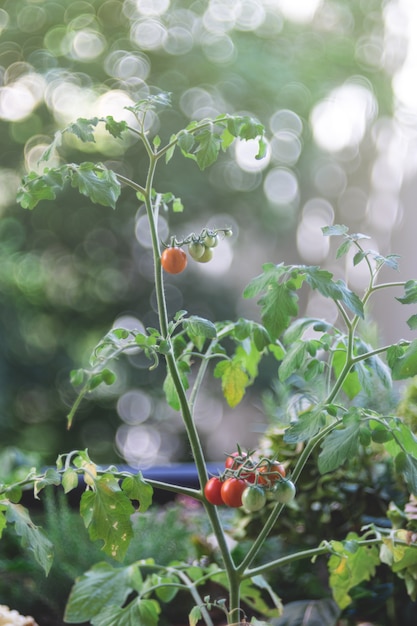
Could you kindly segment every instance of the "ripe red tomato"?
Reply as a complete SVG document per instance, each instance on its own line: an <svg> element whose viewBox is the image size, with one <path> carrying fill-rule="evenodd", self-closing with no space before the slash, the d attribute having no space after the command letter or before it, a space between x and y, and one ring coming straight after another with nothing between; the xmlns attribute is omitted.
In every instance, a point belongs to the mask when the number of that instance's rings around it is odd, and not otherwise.
<svg viewBox="0 0 417 626"><path fill-rule="evenodd" d="M221 496L223 501L227 506L235 508L242 506L242 495L246 488L246 482L243 480L235 478L229 478L222 484L221 491Z"/></svg>
<svg viewBox="0 0 417 626"><path fill-rule="evenodd" d="M228 469L237 469L241 464L243 459L247 456L246 453L239 454L239 452L234 452L232 453L226 457L225 464L225 468Z"/></svg>
<svg viewBox="0 0 417 626"><path fill-rule="evenodd" d="M207 482L204 488L204 494L208 502L214 505L220 505L224 504L221 494L221 489L223 484L221 480L217 477L211 477Z"/></svg>
<svg viewBox="0 0 417 626"><path fill-rule="evenodd" d="M168 248L164 249L161 256L161 265L165 271L171 274L177 274L182 272L185 268L187 264L187 257L185 252L180 248L173 246Z"/></svg>

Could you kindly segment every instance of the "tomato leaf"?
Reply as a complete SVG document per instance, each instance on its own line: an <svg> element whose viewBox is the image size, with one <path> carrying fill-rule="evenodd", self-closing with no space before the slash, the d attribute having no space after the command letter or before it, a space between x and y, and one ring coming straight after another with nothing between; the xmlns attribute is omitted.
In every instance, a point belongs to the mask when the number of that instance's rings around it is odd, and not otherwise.
<svg viewBox="0 0 417 626"><path fill-rule="evenodd" d="M103 551L117 560L123 560L133 534L131 516L134 512L134 508L130 500L120 488L117 480L110 474L106 474L94 480L94 490L84 492L81 498L80 511L92 541L103 540Z"/></svg>
<svg viewBox="0 0 417 626"><path fill-rule="evenodd" d="M192 335L199 336L210 339L216 338L217 334L215 325L210 321L204 318L197 316L191 316L186 320L184 320L184 329Z"/></svg>
<svg viewBox="0 0 417 626"><path fill-rule="evenodd" d="M395 298L401 303L404 304L417 303L417 280L410 280L405 283L404 288L405 294L403 297L399 297Z"/></svg>
<svg viewBox="0 0 417 626"><path fill-rule="evenodd" d="M283 381L287 380L294 372L300 369L305 362L307 355L307 346L305 342L299 341L293 343L288 351L285 355L279 367L278 372L279 379Z"/></svg>
<svg viewBox="0 0 417 626"><path fill-rule="evenodd" d="M66 606L64 619L66 623L74 623L89 622L103 610L107 605L123 605L127 598L134 588L133 581L134 577L140 576L139 570L134 566L116 568L107 563L102 562L95 565L88 571L77 579L73 586Z"/></svg>
<svg viewBox="0 0 417 626"><path fill-rule="evenodd" d="M306 411L298 416L298 421L292 423L286 430L284 434L284 441L288 443L298 443L310 439L319 432L326 422L326 414L323 410L312 409L314 410Z"/></svg>
<svg viewBox="0 0 417 626"><path fill-rule="evenodd" d="M417 375L417 339L414 339L404 350L400 347L397 351L394 346L387 351L388 362L392 370L392 375L394 380L401 380Z"/></svg>
<svg viewBox="0 0 417 626"><path fill-rule="evenodd" d="M358 414L352 411L343 420L343 428L335 428L324 440L321 445L321 451L318 458L318 466L320 473L324 474L333 471L343 464L348 459L357 456L360 440L360 418Z"/></svg>
<svg viewBox="0 0 417 626"><path fill-rule="evenodd" d="M39 527L34 524L30 517L28 510L20 504L15 504L9 501L7 504L6 516L7 522L14 524L16 534L21 537L21 543L23 547L29 549L33 554L36 560L43 569L46 575L49 573L52 564L53 556L53 547L51 543L42 532Z"/></svg>
<svg viewBox="0 0 417 626"><path fill-rule="evenodd" d="M76 136L83 142L95 142L94 134L94 130L100 120L96 117L90 119L80 118L77 119L76 122L70 124L65 128L65 132L68 132Z"/></svg>
<svg viewBox="0 0 417 626"><path fill-rule="evenodd" d="M200 607L196 606L194 606L189 614L189 626L197 626L197 625L199 621L202 617L202 615Z"/></svg>
<svg viewBox="0 0 417 626"><path fill-rule="evenodd" d="M221 145L221 141L218 135L213 134L212 130L203 130L195 135L195 140L197 144L197 147L194 154L198 165L202 171L211 165L217 160Z"/></svg>
<svg viewBox="0 0 417 626"><path fill-rule="evenodd" d="M334 281L332 273L314 266L304 268L306 279L311 288L320 292L323 296L328 297L334 300L343 302L353 313L361 318L365 317L362 302L358 296L348 288L346 284L341 280Z"/></svg>
<svg viewBox="0 0 417 626"><path fill-rule="evenodd" d="M377 546L371 545L367 545L359 546L357 542L357 535L354 533L350 533L344 542L335 541L331 541L332 553L328 561L328 567L330 575L330 584L334 598L340 608L344 609L351 603L352 599L349 594L349 591L363 581L368 580L375 574L375 568L380 562Z"/></svg>
<svg viewBox="0 0 417 626"><path fill-rule="evenodd" d="M342 385L342 388L347 397L351 400L358 395L362 388L357 371L351 371L346 376ZM333 370L336 378L338 378L345 364L347 356L346 355L346 345L341 341L337 346L333 354L332 363Z"/></svg>
<svg viewBox="0 0 417 626"><path fill-rule="evenodd" d="M117 121L110 115L105 118L105 128L113 137L117 138L121 138L123 133L128 129L128 125L126 121L122 120L123 121Z"/></svg>
<svg viewBox="0 0 417 626"><path fill-rule="evenodd" d="M152 599L148 599L134 598L127 606L122 608L118 606L111 605L106 607L97 615L91 621L92 626L157 626L160 609L158 602Z"/></svg>
<svg viewBox="0 0 417 626"><path fill-rule="evenodd" d="M235 407L242 399L244 395L246 387L249 383L249 378L246 372L243 368L240 360L233 360L231 361L222 361L217 364L214 370L214 377L221 378L222 384L222 389L226 400L231 407Z"/></svg>
<svg viewBox="0 0 417 626"><path fill-rule="evenodd" d="M153 491L152 486L145 481L141 472L140 471L135 475L130 475L123 479L121 486L123 492L127 495L130 500L135 500L139 501L139 511L144 512L149 508L152 503Z"/></svg>
<svg viewBox="0 0 417 626"><path fill-rule="evenodd" d="M120 184L114 172L94 163L89 162L85 162L78 165L73 165L69 166L69 170L71 179L71 185L79 190L80 193L90 198L91 201L98 204L115 208L121 189Z"/></svg>
<svg viewBox="0 0 417 626"><path fill-rule="evenodd" d="M175 410L180 411L180 404L177 391L170 373L168 372L164 381L163 385L163 389L168 404ZM190 370L189 364L182 360L177 363L181 379L183 385L185 390L188 389L189 385L187 374Z"/></svg>

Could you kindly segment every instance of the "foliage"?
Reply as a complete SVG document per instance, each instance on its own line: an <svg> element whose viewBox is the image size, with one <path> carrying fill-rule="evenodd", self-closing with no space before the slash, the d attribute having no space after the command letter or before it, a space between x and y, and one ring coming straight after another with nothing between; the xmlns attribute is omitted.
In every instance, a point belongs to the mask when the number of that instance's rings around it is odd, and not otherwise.
<svg viewBox="0 0 417 626"><path fill-rule="evenodd" d="M212 625L212 608L223 610L230 624L243 613L255 625L263 615L268 620L281 615L281 601L264 577L271 571L293 561L328 555L329 579L335 601L342 610L351 603L351 590L374 575L376 566L383 562L406 581L409 594L414 598L414 571L416 555L414 535L405 528L381 528L374 524L341 540L330 538L319 545L258 564L254 561L292 499L274 501L275 485L298 484L310 460L317 454L317 469L323 475L336 471L369 446L379 446L388 454L411 494L417 494L417 438L401 418L353 403L362 390L371 394L376 382L383 387L417 373L415 341L400 340L397 344L375 347L367 343L357 331L374 293L400 287L405 295L398 300L405 305L417 303L417 282L379 282L381 268L397 269L397 257L384 257L365 248L363 235L349 233L345 226L333 225L323 229L324 236L343 239L336 256L343 257L351 247L355 252L353 264L365 264L370 282L360 297L345 282L316 266L265 264L262 274L253 279L243 294L259 301L262 322L244 320L216 322L190 316L183 309L171 318L167 313L157 216L162 198L154 189L155 170L161 161L168 163L176 150L205 169L235 140L259 140L259 157L263 155L264 138L262 125L248 116L221 115L212 120L191 123L163 145L159 137L151 137L146 130L147 115L156 107L167 105L167 96L140 101L133 109L138 126L127 128L138 137L148 158L148 170L140 184L116 172L102 175L102 165L92 164L58 166L24 177L19 197L25 207L33 209L44 196L68 178L93 201L113 205L122 183L132 189L145 204L152 244L159 327L128 331L122 328L107 334L93 352L89 367L73 373L72 380L81 390L67 421L70 426L80 402L98 386L116 384L113 360L134 347L142 350L153 368L161 362L166 364L165 389L167 402L181 414L202 488L194 489L143 479L142 474L97 466L86 450L60 455L55 468L42 473L32 469L25 478L3 486L0 503L2 526L13 522L24 544L28 543L46 574L51 564L50 545L19 502L23 486L33 485L36 498L46 486L62 484L66 493L72 492L82 475L85 485L79 510L91 539L100 541L104 554L123 562L133 535L132 516L137 505L140 514L148 509L155 486L194 498L203 504L220 553L214 563L159 565L152 558L127 565L98 563L74 583L64 618L71 624L89 620L93 624L158 624L161 605L174 599L177 589L188 590L196 604L189 615L192 624L201 618L208 626ZM241 559L232 554L226 540L226 529L217 507L207 502L203 491L208 478L205 457L193 415L195 404L211 360L218 360L213 373L219 379L226 401L235 407L258 375L259 362L266 354L277 360L279 380L286 382L296 377L304 381L304 405L285 416L283 443L298 449L287 472L274 470L277 459L259 456L255 451L237 450L219 480L251 484L265 492L268 514L256 538ZM299 318L299 293L308 287L335 304L340 316L334 325L320 319ZM90 129L102 122L111 134L128 130L106 119L74 122L62 134L70 133L85 141L92 141ZM216 599L200 595L199 585L210 580L224 587L226 598ZM183 246L191 239L174 237L175 245ZM207 248L215 235L203 230ZM411 315L408 325L415 326Z"/></svg>

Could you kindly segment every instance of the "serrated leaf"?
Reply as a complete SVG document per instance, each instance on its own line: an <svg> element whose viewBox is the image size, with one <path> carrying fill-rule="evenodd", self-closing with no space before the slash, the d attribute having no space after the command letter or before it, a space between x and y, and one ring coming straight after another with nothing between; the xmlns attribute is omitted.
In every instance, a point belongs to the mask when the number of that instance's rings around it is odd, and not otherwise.
<svg viewBox="0 0 417 626"><path fill-rule="evenodd" d="M221 145L220 139L209 130L205 130L194 136L198 145L195 151L195 157L200 170L204 170L211 165L217 160Z"/></svg>
<svg viewBox="0 0 417 626"><path fill-rule="evenodd" d="M178 138L177 141L178 145L182 152L185 156L189 156L193 147L195 143L193 134L185 130L178 134Z"/></svg>
<svg viewBox="0 0 417 626"><path fill-rule="evenodd" d="M393 349L388 351L387 355L389 355L389 364L392 370L392 376L394 380L401 380L417 375L417 340L413 340L404 350L400 348L396 351Z"/></svg>
<svg viewBox="0 0 417 626"><path fill-rule="evenodd" d="M96 117L90 119L80 118L77 119L76 122L69 124L64 131L73 134L79 138L83 142L95 142L94 134L94 130L100 120Z"/></svg>
<svg viewBox="0 0 417 626"><path fill-rule="evenodd" d="M52 468L48 468L43 476L39 479L34 481L34 497L38 500L38 495L42 489L50 485L57 486L61 484L61 476L56 470Z"/></svg>
<svg viewBox="0 0 417 626"><path fill-rule="evenodd" d="M28 510L20 504L16 504L9 502L7 507L6 518L8 522L14 524L16 533L21 539L21 543L23 547L29 549L33 554L36 560L43 569L46 575L49 573L53 559L53 547L51 543L42 532L39 527L34 524L30 517Z"/></svg>
<svg viewBox="0 0 417 626"><path fill-rule="evenodd" d="M149 508L152 503L153 489L151 485L144 480L141 472L137 472L137 475L131 475L123 479L121 486L122 489L126 494L130 500L137 500L139 503L139 511L144 512Z"/></svg>
<svg viewBox="0 0 417 626"><path fill-rule="evenodd" d="M337 224L333 225L322 227L322 229L323 235L328 236L341 236L347 234L349 230L347 226L343 225L342 225Z"/></svg>
<svg viewBox="0 0 417 626"><path fill-rule="evenodd" d="M84 492L81 498L80 511L92 541L103 540L102 548L105 553L118 560L123 560L133 534L131 516L134 512L134 508L128 497L122 491L116 479L110 474L106 474L94 480L94 490Z"/></svg>
<svg viewBox="0 0 417 626"><path fill-rule="evenodd" d="M247 386L249 383L249 378L246 372L242 367L240 361L236 360L237 361L222 361L217 364L214 370L214 377L221 378L222 384L222 391L229 406L233 408L239 404L243 397Z"/></svg>
<svg viewBox="0 0 417 626"><path fill-rule="evenodd" d="M358 452L360 440L360 419L357 414L352 413L343 419L343 427L334 429L324 440L321 445L321 451L318 458L318 468L321 474L324 474L333 471L342 465L346 460L355 458Z"/></svg>
<svg viewBox="0 0 417 626"><path fill-rule="evenodd" d="M105 128L113 137L117 138L121 138L124 132L128 129L128 125L126 121L122 120L123 121L117 121L111 116L107 116L105 119Z"/></svg>
<svg viewBox="0 0 417 626"><path fill-rule="evenodd" d="M110 564L102 562L95 565L87 572L77 579L72 589L66 606L64 619L66 623L76 623L89 622L108 605L123 605L129 595L133 590L132 581L133 569L137 569L132 566L120 568L114 568Z"/></svg>
<svg viewBox="0 0 417 626"><path fill-rule="evenodd" d="M118 606L108 606L98 615L94 617L91 621L92 626L158 626L158 616L160 612L159 605L156 600L136 598L126 606L122 608Z"/></svg>
<svg viewBox="0 0 417 626"><path fill-rule="evenodd" d="M16 198L22 207L26 209L33 209L41 200L54 200L58 192L62 190L68 175L68 169L65 165L64 167L55 169L45 169L42 176L32 172L23 178L21 187L18 190Z"/></svg>
<svg viewBox="0 0 417 626"><path fill-rule="evenodd" d="M380 561L377 547L373 545L360 546L356 543L357 535L350 533L346 542L331 542L333 552L328 561L328 567L330 574L330 584L334 598L341 609L347 608L353 599L349 596L349 591L360 583L371 578L375 573L375 568L379 565Z"/></svg>
<svg viewBox="0 0 417 626"><path fill-rule="evenodd" d="M296 443L308 440L317 434L326 423L326 414L323 410L312 409L314 410L306 411L298 416L298 421L292 423L286 430L284 434L284 441L288 443Z"/></svg>
<svg viewBox="0 0 417 626"><path fill-rule="evenodd" d="M78 165L71 165L71 185L79 190L80 193L90 198L92 202L105 206L109 206L115 208L117 200L120 194L121 187L116 175L114 172L103 167L90 162L85 162Z"/></svg>
<svg viewBox="0 0 417 626"><path fill-rule="evenodd" d="M184 321L184 329L193 335L203 337L208 339L212 339L217 337L217 331L215 325L210 321L204 318L197 316L192 316Z"/></svg>
<svg viewBox="0 0 417 626"><path fill-rule="evenodd" d="M295 372L300 369L305 362L307 355L307 346L305 342L299 341L293 343L285 355L278 369L278 376L281 381L285 381Z"/></svg>
<svg viewBox="0 0 417 626"><path fill-rule="evenodd" d="M404 287L405 295L402 297L397 297L396 300L403 304L417 303L417 280L410 280L405 283Z"/></svg>
<svg viewBox="0 0 417 626"><path fill-rule="evenodd" d="M327 271L314 266L304 268L306 276L306 280L312 289L318 290L323 296L328 297L334 300L343 302L353 313L361 318L364 317L363 303L357 295L349 289L345 283L341 280L334 281L331 273Z"/></svg>

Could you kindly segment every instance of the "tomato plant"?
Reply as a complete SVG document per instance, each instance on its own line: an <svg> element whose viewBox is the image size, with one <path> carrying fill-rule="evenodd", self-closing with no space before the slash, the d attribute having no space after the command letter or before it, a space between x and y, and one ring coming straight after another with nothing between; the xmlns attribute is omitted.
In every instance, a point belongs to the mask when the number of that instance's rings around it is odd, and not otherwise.
<svg viewBox="0 0 417 626"><path fill-rule="evenodd" d="M399 478L411 494L417 495L417 437L397 415L368 408L361 397L417 374L417 343L400 339L396 343L374 347L360 333L362 320L366 320L374 293L396 289L399 304L417 305L417 280L382 282L379 272L397 268L397 256L376 253L366 247L366 237L336 223L323 228L323 235L338 241L337 260L352 254L354 266L362 264L370 280L360 296L343 280L316 266L267 263L243 291L244 298L256 298L260 308L258 321L242 319L216 322L183 311L168 315L163 271L174 274L183 271L188 260L182 246L189 246L190 256L202 264L212 259L213 249L231 234L230 228L213 229L203 226L199 234L191 233L181 240L171 235L170 246L161 251L158 217L162 201L170 228L182 203L171 194L155 192L155 170L163 163L168 164L175 150L196 162L203 171L236 139L258 141L258 159L267 153L263 125L248 116L219 115L215 120L196 121L165 140L149 134L148 114L169 104L167 93L145 98L129 109L138 122L132 126L111 117L77 120L59 133L43 157L47 161L60 146L66 132L85 142L94 141L95 126L104 123L104 130L120 140L126 132L135 137L149 166L140 183L97 163L63 164L26 175L17 198L23 207L32 209L42 200L52 199L70 183L93 202L115 208L123 185L144 205L151 235L158 322L158 328L134 329L112 328L93 350L88 366L72 372L70 377L79 394L68 416L69 427L81 402L100 385L115 385L112 362L133 349L142 351L151 368L161 367L165 375L162 390L170 407L181 416L201 487L192 488L144 478L141 472L98 467L84 449L60 455L55 468L38 473L31 469L27 476L0 485L0 528L13 523L25 544L29 544L47 574L52 558L50 542L31 521L29 514L19 502L24 487L33 486L36 498L46 485L62 485L66 494L77 487L81 476L87 488L81 497L80 512L92 540L101 540L104 552L114 560L123 561L132 536L132 515L138 502L140 515L150 506L154 487L195 499L203 507L218 549L215 562L205 565L138 563L117 567L103 562L75 582L65 616L68 623L118 624L146 622L156 626L161 603L172 590L188 588L195 603L188 621L213 626L210 612L215 603L199 594L199 583L214 578L224 584L226 599L214 605L225 612L228 625L242 618L246 623L259 624L258 617L242 615L241 600L255 612L271 619L280 615L282 603L263 577L294 560L317 558L326 554L333 597L341 610L350 604L349 590L373 576L376 566L385 563L406 580L409 594L417 595L414 571L417 553L406 528L368 527L359 532L354 527L345 541L328 540L320 545L258 563L257 557L293 498L309 463L317 460L317 471L326 475L342 467L353 456L359 465L361 447L380 446L380 452L389 456ZM257 377L259 363L264 358L276 361L279 381L290 388L287 411L279 426L283 441L292 451L290 480L285 465L276 459L239 452L228 455L222 476L209 478L206 460L195 415L195 402L202 385L211 371L229 407L236 407ZM231 513L219 504L234 508L244 507L250 513L262 509L262 527L243 554L233 554L226 536L234 525L221 515ZM299 316L299 289L310 289L331 303L338 315L336 321ZM259 589L270 594L272 608L259 600ZM408 318L409 329L417 328L417 313ZM301 388L307 402L293 402ZM291 393L291 380L303 382Z"/></svg>
<svg viewBox="0 0 417 626"><path fill-rule="evenodd" d="M187 264L187 257L185 252L180 248L174 246L166 248L162 253L161 258L161 264L164 270L168 273L173 274L177 274L182 272L185 268Z"/></svg>

